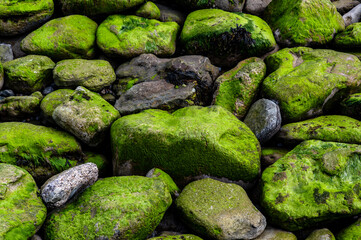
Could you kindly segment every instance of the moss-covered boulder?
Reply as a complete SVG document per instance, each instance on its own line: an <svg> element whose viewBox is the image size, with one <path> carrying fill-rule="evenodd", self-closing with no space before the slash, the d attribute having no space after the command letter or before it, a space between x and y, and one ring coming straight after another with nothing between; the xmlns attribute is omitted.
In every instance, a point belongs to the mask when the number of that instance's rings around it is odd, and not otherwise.
<svg viewBox="0 0 361 240"><path fill-rule="evenodd" d="M82 141L90 146L97 146L103 141L107 132L111 125L120 115L118 111L98 94L90 91L83 87L77 87L72 95L64 102L56 107L52 115L55 122L65 130L73 134Z"/></svg>
<svg viewBox="0 0 361 240"><path fill-rule="evenodd" d="M100 49L107 55L113 57L132 58L144 53L152 53L159 56L169 56L173 55L175 51L177 34L180 28L178 24L174 22L162 22L152 19L148 19L136 16L115 15L111 15L99 25L97 32L97 43Z"/></svg>
<svg viewBox="0 0 361 240"><path fill-rule="evenodd" d="M325 228L321 229L319 229L312 232L305 240L336 240L335 236L333 234L329 229Z"/></svg>
<svg viewBox="0 0 361 240"><path fill-rule="evenodd" d="M253 101L258 91L258 88L266 75L266 66L262 59L256 58L249 58L238 63L236 67L218 77L215 83L215 88L216 90L213 96L213 104L222 106L234 114L236 117L241 118L245 117L246 113Z"/></svg>
<svg viewBox="0 0 361 240"><path fill-rule="evenodd" d="M348 143L361 144L361 122L355 119L346 116L336 115L325 115L327 116L322 116L312 119L294 123L287 124L283 126L277 135L277 138L281 140L287 144L292 144L299 143L305 140L315 139L318 140L338 142Z"/></svg>
<svg viewBox="0 0 361 240"><path fill-rule="evenodd" d="M162 181L145 177L135 176L128 176L126 177L112 177L99 180L93 185L86 189L78 199L68 205L64 208L53 213L49 216L44 226L45 238L49 240L84 239L127 239L142 240L152 233L161 220L164 213L171 204L172 200L167 187Z"/></svg>
<svg viewBox="0 0 361 240"><path fill-rule="evenodd" d="M170 176L159 168L152 168L146 175L146 177L148 177L162 180L167 186L172 196L173 197L177 197L181 191L179 188Z"/></svg>
<svg viewBox="0 0 361 240"><path fill-rule="evenodd" d="M182 234L178 235L164 236L162 236L151 238L147 239L149 240L201 240L203 239L199 237L192 234Z"/></svg>
<svg viewBox="0 0 361 240"><path fill-rule="evenodd" d="M0 36L11 36L24 33L32 30L48 20L52 16L54 9L54 5L53 0L30 0L26 1L22 0L15 0L11 1L0 1Z"/></svg>
<svg viewBox="0 0 361 240"><path fill-rule="evenodd" d="M108 61L102 60L95 60L73 59L59 61L53 71L53 76L55 84L60 87L71 88L75 88L78 86L83 86L92 91L100 91L105 87L109 86L116 80L116 76L114 70Z"/></svg>
<svg viewBox="0 0 361 240"><path fill-rule="evenodd" d="M40 103L43 97L40 92L36 92L29 96L11 96L0 100L0 117L1 121L11 121L22 120L29 117L35 116L40 110Z"/></svg>
<svg viewBox="0 0 361 240"><path fill-rule="evenodd" d="M252 239L260 235L264 230L266 226L266 219L256 208L249 199L244 189L238 185L234 184L229 184L208 178L192 182L185 187L176 201L176 205L185 221L193 230L210 239L228 240L235 239Z"/></svg>
<svg viewBox="0 0 361 240"><path fill-rule="evenodd" d="M279 44L287 46L309 46L324 45L332 41L335 34L344 30L345 26L343 18L337 11L336 7L332 4L330 0L315 0L311 1L305 0L273 0L268 6L264 14L266 21L271 27L274 33L276 39Z"/></svg>
<svg viewBox="0 0 361 240"><path fill-rule="evenodd" d="M276 43L271 30L267 23L260 18L252 15L240 13L232 13L217 9L196 10L188 15L181 33L180 40L186 54L192 54L201 55L209 57L213 64L221 66L233 66L243 59L248 57L259 56L275 48Z"/></svg>
<svg viewBox="0 0 361 240"><path fill-rule="evenodd" d="M34 178L38 182L42 182L52 176L64 170L76 165L80 160L81 162L83 156L80 145L72 135L52 128L25 123L17 122L8 122L6 123L0 123L0 162L17 165L27 170Z"/></svg>
<svg viewBox="0 0 361 240"><path fill-rule="evenodd" d="M135 15L138 15L136 16L152 19L160 19L161 14L160 10L154 2L148 1L142 5L136 10Z"/></svg>
<svg viewBox="0 0 361 240"><path fill-rule="evenodd" d="M175 2L179 4L185 8L186 9L190 9L194 10L199 9L204 9L215 8L220 9L231 12L242 12L243 7L246 1L244 0L176 0Z"/></svg>
<svg viewBox="0 0 361 240"><path fill-rule="evenodd" d="M82 58L89 59L93 57L95 53L95 44L97 23L87 17L79 15L73 15L51 20L25 37L21 43L21 50L29 54L45 55L50 57L55 60L78 58Z"/></svg>
<svg viewBox="0 0 361 240"><path fill-rule="evenodd" d="M3 64L5 75L5 87L13 90L20 93L25 94L30 94L34 92L42 89L47 83L51 82L51 77L52 71L56 64L49 58L45 56L31 55L27 56L23 57L7 62Z"/></svg>
<svg viewBox="0 0 361 240"><path fill-rule="evenodd" d="M361 63L359 59L353 55L324 49L314 49L303 47L297 48L285 48L269 56L265 60L267 69L271 74L263 81L262 90L265 98L276 100L279 104L281 111L283 121L286 122L298 121L321 114L324 105L331 105L351 93L359 91L361 87Z"/></svg>
<svg viewBox="0 0 361 240"><path fill-rule="evenodd" d="M299 145L264 171L261 179L262 191L261 202L268 216L267 220L272 224L277 225L287 230L291 231L313 226L318 223L355 215L361 213L361 178L360 174L361 168L361 145L330 142L325 142L317 140L308 140Z"/></svg>
<svg viewBox="0 0 361 240"><path fill-rule="evenodd" d="M41 199L37 194L38 192L38 188L33 178L28 172L21 168L10 164L0 163L0 238L5 240L10 239L18 240L23 239L30 239L39 229L45 220L47 212L47 210Z"/></svg>
<svg viewBox="0 0 361 240"><path fill-rule="evenodd" d="M252 239L255 240L297 240L297 237L291 232L284 231L279 229L269 228L267 227L263 232L261 235L256 238ZM324 239L327 240L329 239Z"/></svg>
<svg viewBox="0 0 361 240"><path fill-rule="evenodd" d="M46 121L48 121L53 122L52 115L56 107L57 107L64 102L69 99L69 98L74 92L74 90L68 89L61 89L54 91L44 97L41 102L40 106L42 115Z"/></svg>
<svg viewBox="0 0 361 240"><path fill-rule="evenodd" d="M341 32L335 36L334 43L337 48L344 49L353 49L353 50L361 48L361 22L359 22L350 25L346 27L345 31Z"/></svg>
<svg viewBox="0 0 361 240"><path fill-rule="evenodd" d="M361 120L361 93L356 93L350 95L346 98L341 101L340 106L340 112L344 115L345 115Z"/></svg>
<svg viewBox="0 0 361 240"><path fill-rule="evenodd" d="M355 223L340 231L337 235L337 240L360 240L361 236L360 234L361 230L361 219L355 222Z"/></svg>
<svg viewBox="0 0 361 240"><path fill-rule="evenodd" d="M226 110L219 106L207 107L192 106L178 110L171 114L161 110L146 110L138 114L128 115L117 120L111 127L111 137L114 173L118 175L131 174L143 174L155 167L160 168L169 174L174 180L181 180L185 177L206 174L213 176L224 177L234 180L252 181L258 176L260 167L260 147L256 138L249 128Z"/></svg>

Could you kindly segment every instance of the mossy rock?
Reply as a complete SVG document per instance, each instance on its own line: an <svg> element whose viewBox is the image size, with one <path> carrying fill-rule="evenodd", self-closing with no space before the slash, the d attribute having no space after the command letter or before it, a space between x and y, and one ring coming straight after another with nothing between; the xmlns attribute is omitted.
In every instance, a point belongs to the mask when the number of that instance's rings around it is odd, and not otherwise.
<svg viewBox="0 0 361 240"><path fill-rule="evenodd" d="M40 228L46 218L47 210L41 199L37 194L39 190L33 178L28 172L21 168L10 164L0 163L0 239L9 240L15 240L30 239Z"/></svg>
<svg viewBox="0 0 361 240"><path fill-rule="evenodd" d="M8 122L6 123L0 123L0 162L17 165L28 171L38 183L43 182L50 177L64 170L76 165L77 163L81 161L83 156L80 145L72 135L52 128L25 123L17 122Z"/></svg>
<svg viewBox="0 0 361 240"><path fill-rule="evenodd" d="M107 176L111 174L112 170L111 162L107 159L107 157L101 154L97 154L99 153L85 151L84 153L85 155L84 159L84 163L86 163L90 162L96 164L99 171L99 177L102 177Z"/></svg>
<svg viewBox="0 0 361 240"><path fill-rule="evenodd" d="M199 237L192 234L179 234L181 235L164 236L155 237L151 238L148 238L148 240L201 240L203 239Z"/></svg>
<svg viewBox="0 0 361 240"><path fill-rule="evenodd" d="M275 38L279 44L287 46L317 46L324 45L332 41L335 34L344 30L345 26L343 18L337 11L336 7L328 0L315 0L311 1L305 0L273 0L268 6L264 14L266 20L274 32Z"/></svg>
<svg viewBox="0 0 361 240"><path fill-rule="evenodd" d="M344 116L345 115L361 120L361 93L356 93L350 95L346 98L341 101L340 106L341 112Z"/></svg>
<svg viewBox="0 0 361 240"><path fill-rule="evenodd" d="M102 60L95 60L73 59L69 59L58 62L53 71L53 76L55 84L60 87L71 88L75 88L78 86L82 86L92 91L97 92L101 90L105 87L110 86L116 79L115 71L114 70L108 61Z"/></svg>
<svg viewBox="0 0 361 240"><path fill-rule="evenodd" d="M98 94L90 91L83 87L77 87L72 95L64 102L56 107L52 115L55 122L64 129L75 135L77 137L82 141L90 146L98 146L104 139L111 125L120 115L118 111Z"/></svg>
<svg viewBox="0 0 361 240"><path fill-rule="evenodd" d="M48 121L53 122L52 115L56 107L57 107L64 102L69 99L69 98L74 92L74 90L68 89L60 89L55 91L54 91L44 97L42 101L40 106L44 119Z"/></svg>
<svg viewBox="0 0 361 240"><path fill-rule="evenodd" d="M292 231L298 230L313 226L317 224L361 213L361 195L360 197L361 186L360 182L361 178L360 174L361 168L361 145L330 142L325 142L317 140L308 140L299 145L264 171L261 178L262 192L261 202L268 216L267 221L271 224L282 227L284 229Z"/></svg>
<svg viewBox="0 0 361 240"><path fill-rule="evenodd" d="M45 238L49 240L76 239L127 239L142 240L152 233L161 220L165 212L172 202L171 196L165 184L159 180L138 176L127 176L125 177L116 177L106 178L99 180L93 185L88 188L73 202L69 204L64 208L53 213L49 216L44 226Z"/></svg>
<svg viewBox="0 0 361 240"><path fill-rule="evenodd" d="M305 240L325 240L323 239L330 240L336 240L335 236L333 234L329 229L325 228L321 229L319 229L312 232Z"/></svg>
<svg viewBox="0 0 361 240"><path fill-rule="evenodd" d="M152 19L159 19L161 15L160 9L157 6L157 5L150 1L149 1L145 3L136 10L135 15L138 15L136 16Z"/></svg>
<svg viewBox="0 0 361 240"><path fill-rule="evenodd" d="M97 31L97 43L100 49L107 55L112 57L131 58L144 53L152 53L156 55L164 57L173 55L175 51L177 34L180 28L178 24L174 22L165 22L165 23L152 19L148 19L136 16L115 15L111 15L104 21L100 25Z"/></svg>
<svg viewBox="0 0 361 240"><path fill-rule="evenodd" d="M262 88L263 96L268 99L276 100L279 104L281 111L283 122L294 122L322 114L323 105L328 105L332 106L333 102L337 102L351 93L358 92L361 87L361 70L360 72L361 63L359 59L353 55L330 50L320 49L314 49L302 47L296 48L285 48L269 56L265 60L267 69L270 73L267 78L263 81Z"/></svg>
<svg viewBox="0 0 361 240"><path fill-rule="evenodd" d="M361 238L360 231L361 233L361 219L360 219L353 224L342 230L337 235L337 240L360 240Z"/></svg>
<svg viewBox="0 0 361 240"><path fill-rule="evenodd" d="M0 60L0 91L4 83L4 69L2 64Z"/></svg>
<svg viewBox="0 0 361 240"><path fill-rule="evenodd" d="M89 59L94 57L95 53L95 48L96 30L98 26L97 23L85 16L77 15L73 15L51 20L25 37L21 42L21 50L28 54L46 55L55 60L82 58Z"/></svg>
<svg viewBox="0 0 361 240"><path fill-rule="evenodd" d="M219 105L225 108L234 114L237 118L241 119L245 116L255 97L258 91L259 86L266 75L266 66L262 59L256 58L249 58L238 63L237 66L225 73L218 77L215 83L216 90L213 96L214 99L213 102L215 105Z"/></svg>
<svg viewBox="0 0 361 240"><path fill-rule="evenodd" d="M30 94L40 90L47 84L51 81L51 77L52 71L56 64L49 58L45 56L31 55L27 56L23 57L7 62L3 64L5 75L5 87L20 93L25 94Z"/></svg>
<svg viewBox="0 0 361 240"><path fill-rule="evenodd" d="M106 15L113 14L128 10L142 4L146 0L85 0L87 1L81 0L60 0L62 11L65 15L75 14L79 14L88 16L92 16L104 14Z"/></svg>
<svg viewBox="0 0 361 240"><path fill-rule="evenodd" d="M261 165L264 167L268 167L268 166L273 164L274 163L279 159L286 155L290 150L284 148L272 147L264 147L266 148L262 148L261 155Z"/></svg>
<svg viewBox="0 0 361 240"><path fill-rule="evenodd" d="M271 30L267 23L260 18L252 15L240 13L232 13L217 9L196 10L188 15L180 36L180 42L184 49L186 54L190 54L201 55L209 57L213 64L221 66L233 66L243 59L255 56L260 56L274 49L276 45L276 43Z"/></svg>
<svg viewBox="0 0 361 240"><path fill-rule="evenodd" d="M167 186L172 196L173 197L177 197L181 191L179 188L170 176L165 172L158 168L153 168L147 173L146 177L148 177L162 180Z"/></svg>
<svg viewBox="0 0 361 240"><path fill-rule="evenodd" d="M361 22L359 22L350 25L346 27L345 31L341 32L335 36L334 43L335 47L342 49L352 49L354 50L358 48L359 50L361 47Z"/></svg>
<svg viewBox="0 0 361 240"><path fill-rule="evenodd" d="M267 227L263 233L261 235L254 239L252 240L297 240L297 238L292 232L284 231L279 229L269 228ZM328 240L327 238L326 240Z"/></svg>
<svg viewBox="0 0 361 240"><path fill-rule="evenodd" d="M0 36L11 36L21 34L32 30L38 26L45 22L52 16L54 9L54 5L53 0L30 0L26 1L22 0L15 0L11 1L0 1Z"/></svg>
<svg viewBox="0 0 361 240"><path fill-rule="evenodd" d="M224 177L234 180L240 180L251 181L257 178L260 170L260 145L256 138L249 128L226 110L219 106L205 107L192 106L180 109L171 114L161 110L146 110L141 113L125 116L115 121L111 128L111 140L113 156L113 172L118 175L131 174L139 174L143 175L152 168L156 167L165 171L175 180L182 180L186 177L207 174L218 177Z"/></svg>
<svg viewBox="0 0 361 240"><path fill-rule="evenodd" d="M40 103L43 97L40 92L36 92L29 96L11 96L0 100L0 117L1 121L11 121L22 120L25 118L35 116L40 110Z"/></svg>
<svg viewBox="0 0 361 240"><path fill-rule="evenodd" d="M186 9L190 9L194 10L199 9L206 9L215 8L220 9L231 12L242 12L243 7L246 1L244 0L176 0L175 2L179 4L185 8Z"/></svg>
<svg viewBox="0 0 361 240"><path fill-rule="evenodd" d="M299 143L305 140L313 139L318 140L338 142L348 143L361 144L361 122L355 119L346 116L336 115L328 115L326 116L322 116L312 119L294 123L287 124L283 126L277 135L277 138L284 142L286 144Z"/></svg>

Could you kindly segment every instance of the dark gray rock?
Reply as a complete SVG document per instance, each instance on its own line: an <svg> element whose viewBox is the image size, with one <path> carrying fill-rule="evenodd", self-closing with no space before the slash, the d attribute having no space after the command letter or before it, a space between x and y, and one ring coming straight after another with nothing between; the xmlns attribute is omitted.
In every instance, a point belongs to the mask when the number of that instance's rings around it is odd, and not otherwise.
<svg viewBox="0 0 361 240"><path fill-rule="evenodd" d="M1 43L0 46L0 62L5 62L10 61L14 59L14 57L12 49L11 44L9 44Z"/></svg>

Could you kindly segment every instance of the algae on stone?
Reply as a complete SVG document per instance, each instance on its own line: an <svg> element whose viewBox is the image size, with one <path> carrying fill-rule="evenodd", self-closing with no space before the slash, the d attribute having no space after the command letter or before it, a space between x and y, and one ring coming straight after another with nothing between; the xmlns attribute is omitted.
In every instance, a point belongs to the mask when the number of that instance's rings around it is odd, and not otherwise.
<svg viewBox="0 0 361 240"><path fill-rule="evenodd" d="M161 220L165 212L172 202L171 196L165 184L159 180L138 176L128 176L124 177L116 177L106 178L99 180L93 185L88 188L73 202L69 204L64 208L53 213L49 216L44 226L44 231L46 239L50 240L85 239L123 239L142 240L152 233Z"/></svg>
<svg viewBox="0 0 361 240"><path fill-rule="evenodd" d="M116 175L143 174L155 167L160 168L169 174L176 180L181 180L188 176L196 176L203 174L219 177L224 177L234 180L252 181L258 176L260 168L260 145L256 138L249 128L226 110L219 106L205 107L192 106L180 109L171 114L161 110L146 110L141 113L125 116L115 121L111 128L111 140L113 156L113 170Z"/></svg>
<svg viewBox="0 0 361 240"><path fill-rule="evenodd" d="M287 230L293 231L313 226L318 223L355 215L361 213L361 174L361 145L330 142L325 142L317 140L308 140L299 145L264 171L261 178L262 192L261 202L268 216L267 220L272 224L277 225Z"/></svg>
<svg viewBox="0 0 361 240"><path fill-rule="evenodd" d="M77 15L73 15L51 20L25 37L21 43L21 50L29 54L45 55L50 57L55 60L59 60L73 58L82 58L89 59L94 57L95 53L95 47L96 31L98 26L97 23L85 16Z"/></svg>
<svg viewBox="0 0 361 240"><path fill-rule="evenodd" d="M360 231L361 233L361 219L358 220L358 221L347 227L337 234L337 240L360 240L361 238Z"/></svg>
<svg viewBox="0 0 361 240"><path fill-rule="evenodd" d="M148 177L162 180L167 186L172 196L173 197L177 197L181 191L174 181L173 180L167 173L158 168L152 168L146 175L146 177Z"/></svg>
<svg viewBox="0 0 361 240"><path fill-rule="evenodd" d="M142 5L136 10L135 15L138 15L136 16L152 19L159 19L161 14L160 10L157 6L157 5L150 1L148 1Z"/></svg>
<svg viewBox="0 0 361 240"><path fill-rule="evenodd" d="M110 175L112 171L111 170L111 163L105 155L92 152L85 151L84 153L85 155L84 159L84 163L86 163L90 162L96 164L99 171L99 177L102 177Z"/></svg>
<svg viewBox="0 0 361 240"><path fill-rule="evenodd" d="M43 117L48 121L53 122L52 115L56 107L63 103L64 101L68 100L70 96L74 93L74 90L68 89L60 89L55 91L54 91L49 94L45 96L41 102L40 106L42 113Z"/></svg>
<svg viewBox="0 0 361 240"><path fill-rule="evenodd" d="M361 120L361 93L356 93L350 95L346 98L341 101L340 104L341 113L344 115L345 115Z"/></svg>
<svg viewBox="0 0 361 240"><path fill-rule="evenodd" d="M271 228L267 227L263 232L261 235L256 238L252 239L255 240L297 240L297 237L291 232L289 232L278 229ZM327 238L326 240L328 240Z"/></svg>
<svg viewBox="0 0 361 240"><path fill-rule="evenodd" d="M353 50L361 48L361 22L359 22L350 25L346 27L345 31L341 32L335 36L334 43L337 48L346 49L353 49Z"/></svg>
<svg viewBox="0 0 361 240"><path fill-rule="evenodd" d="M325 228L321 229L319 229L312 232L305 240L336 240L335 236L333 234L329 229Z"/></svg>

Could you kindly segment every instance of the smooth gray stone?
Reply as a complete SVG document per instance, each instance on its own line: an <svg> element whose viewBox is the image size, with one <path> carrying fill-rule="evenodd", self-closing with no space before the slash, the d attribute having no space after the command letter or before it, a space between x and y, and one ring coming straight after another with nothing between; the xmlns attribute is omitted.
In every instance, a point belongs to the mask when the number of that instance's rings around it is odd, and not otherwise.
<svg viewBox="0 0 361 240"><path fill-rule="evenodd" d="M0 62L4 63L5 62L10 61L14 59L14 57L11 44L0 43Z"/></svg>

